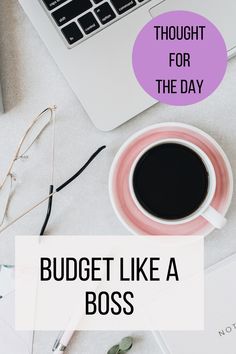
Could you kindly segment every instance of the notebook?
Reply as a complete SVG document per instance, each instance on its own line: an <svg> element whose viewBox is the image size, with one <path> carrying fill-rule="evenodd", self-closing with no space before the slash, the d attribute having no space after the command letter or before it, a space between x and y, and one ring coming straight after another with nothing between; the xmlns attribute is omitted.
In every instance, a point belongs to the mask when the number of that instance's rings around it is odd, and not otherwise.
<svg viewBox="0 0 236 354"><path fill-rule="evenodd" d="M160 344L163 353L168 354L236 354L236 255L234 255L206 270L205 284L205 331L164 332L158 333L160 340Z"/></svg>

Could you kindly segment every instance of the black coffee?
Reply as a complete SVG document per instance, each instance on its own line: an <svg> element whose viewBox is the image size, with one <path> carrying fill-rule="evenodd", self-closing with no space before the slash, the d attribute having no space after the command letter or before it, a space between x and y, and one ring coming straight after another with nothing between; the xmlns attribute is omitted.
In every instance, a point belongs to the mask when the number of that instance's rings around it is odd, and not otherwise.
<svg viewBox="0 0 236 354"><path fill-rule="evenodd" d="M133 178L133 186L136 197L143 208L154 216L168 220L181 219L190 215L196 211L201 205L205 199L208 191L208 172L201 158L191 149L183 145L175 143L163 143L152 148L145 153L138 162L135 168Z"/></svg>

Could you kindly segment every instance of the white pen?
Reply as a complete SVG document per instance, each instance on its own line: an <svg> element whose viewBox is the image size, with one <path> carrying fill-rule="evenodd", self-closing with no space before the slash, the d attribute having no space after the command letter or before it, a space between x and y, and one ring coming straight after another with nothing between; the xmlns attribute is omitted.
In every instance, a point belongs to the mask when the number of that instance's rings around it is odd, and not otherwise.
<svg viewBox="0 0 236 354"><path fill-rule="evenodd" d="M60 332L60 333L56 340L52 349L52 351L56 354L64 353L75 331L73 330L65 330L67 331Z"/></svg>
<svg viewBox="0 0 236 354"><path fill-rule="evenodd" d="M65 330L60 332L53 346L52 350L54 354L63 354L67 348L68 345L70 341L76 330L71 330L71 328L78 328L80 322L76 316L74 315L70 321L70 325L66 328L69 328ZM98 286L94 286L95 290L99 287Z"/></svg>
<svg viewBox="0 0 236 354"><path fill-rule="evenodd" d="M52 350L54 354L63 354L67 348L68 345L70 341L76 330L72 330L68 329L64 331L62 331L60 332L53 346ZM70 321L70 326L69 324L68 328L78 328L79 323L79 319L74 315ZM97 291L100 286L101 288L101 284L97 285L93 284L95 285L91 286L91 290ZM101 278L103 278L105 271L105 269L102 270ZM112 253L113 255L113 251L111 254L111 250L109 250L108 254L110 258Z"/></svg>

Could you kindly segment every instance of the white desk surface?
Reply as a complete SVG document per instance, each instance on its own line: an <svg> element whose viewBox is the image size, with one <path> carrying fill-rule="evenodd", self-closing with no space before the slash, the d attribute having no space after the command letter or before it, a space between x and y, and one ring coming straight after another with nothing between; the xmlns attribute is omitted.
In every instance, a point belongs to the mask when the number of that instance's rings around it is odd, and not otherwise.
<svg viewBox="0 0 236 354"><path fill-rule="evenodd" d="M0 0L0 7L0 74L5 104L6 113L0 117L0 178L2 178L20 137L33 116L49 105L54 104L58 106L56 129L56 184L62 182L73 174L98 146L106 144L107 149L80 178L55 198L51 220L48 230L49 234L129 234L117 219L110 205L107 186L109 169L116 151L129 135L142 128L154 123L170 121L178 121L193 124L211 134L222 146L229 158L234 172L236 168L236 57L229 62L226 76L219 89L210 97L201 103L187 107L174 107L158 104L121 127L109 133L100 132L93 126L82 107L48 53L42 42L16 0ZM48 154L50 129L48 129L34 149L32 156L19 171L21 182L17 187L17 192L12 201L9 213L10 218L29 206L47 193L50 181L49 172L49 162L50 158ZM214 232L206 238L206 265L211 264L231 254L236 252L236 201L234 196L228 215L228 223L223 230ZM14 263L14 237L18 234L38 234L46 211L44 206L34 211L0 236L0 263ZM104 354L107 348L121 338L123 334L115 332L93 333L79 333L77 340L73 343L70 353ZM131 353L144 354L159 353L150 333L136 333L137 344ZM41 333L35 335L34 353L41 354L50 352L50 347L55 337L55 333Z"/></svg>

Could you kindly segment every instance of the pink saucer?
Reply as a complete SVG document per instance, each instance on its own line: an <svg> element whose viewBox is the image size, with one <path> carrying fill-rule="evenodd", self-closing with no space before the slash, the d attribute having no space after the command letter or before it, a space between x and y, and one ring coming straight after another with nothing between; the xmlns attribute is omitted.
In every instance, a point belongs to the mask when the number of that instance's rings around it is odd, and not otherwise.
<svg viewBox="0 0 236 354"><path fill-rule="evenodd" d="M134 234L147 235L207 235L215 228L210 223L200 216L191 221L178 225L166 225L150 219L146 216L138 209L131 196L129 189L129 175L131 166L139 153L149 145L160 140L171 138L175 138L184 139L196 145L206 153L211 161L214 167L216 175L216 191L211 205L223 215L225 216L231 202L233 190L233 180L231 167L227 157L222 149L213 138L199 129L192 126L180 123L162 123L145 128L132 136L125 142L116 155L111 168L109 182L109 188L111 201L114 209L118 217L125 226Z"/></svg>

